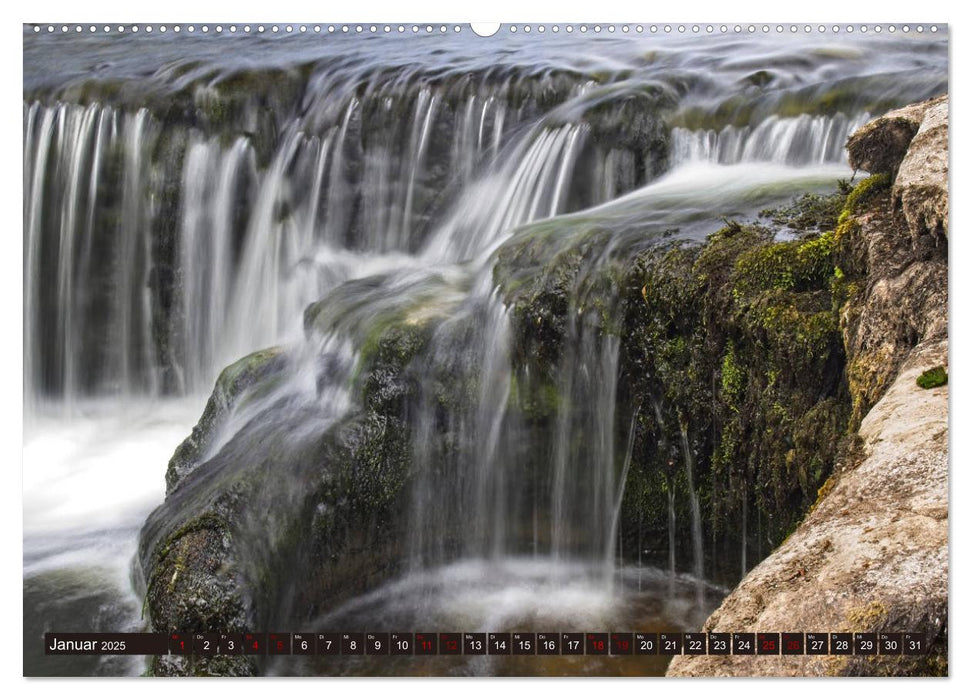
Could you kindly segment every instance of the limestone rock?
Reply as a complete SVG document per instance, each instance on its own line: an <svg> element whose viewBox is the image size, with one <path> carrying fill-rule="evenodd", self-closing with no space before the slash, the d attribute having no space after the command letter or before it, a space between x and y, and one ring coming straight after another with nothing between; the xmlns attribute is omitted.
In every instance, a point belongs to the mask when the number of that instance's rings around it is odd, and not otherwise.
<svg viewBox="0 0 971 700"><path fill-rule="evenodd" d="M948 271L946 246L934 246L928 235L914 243L900 218L890 212L886 195L877 204L885 205L856 218L858 229L856 236L868 269L866 287L858 297L842 308L841 324L848 361L847 375L854 404L854 423L858 423L888 388L909 351L918 343L946 338L948 319Z"/></svg>
<svg viewBox="0 0 971 700"><path fill-rule="evenodd" d="M932 102L925 111L920 127L900 165L894 184L892 194L895 203L901 206L912 235L915 239L927 233L948 235L948 100L945 96Z"/></svg>
<svg viewBox="0 0 971 700"><path fill-rule="evenodd" d="M847 143L850 165L855 169L864 170L871 173L889 173L895 171L905 156L912 140L919 131L925 112L932 106L942 100L947 101L945 96L892 111L866 124L851 136Z"/></svg>

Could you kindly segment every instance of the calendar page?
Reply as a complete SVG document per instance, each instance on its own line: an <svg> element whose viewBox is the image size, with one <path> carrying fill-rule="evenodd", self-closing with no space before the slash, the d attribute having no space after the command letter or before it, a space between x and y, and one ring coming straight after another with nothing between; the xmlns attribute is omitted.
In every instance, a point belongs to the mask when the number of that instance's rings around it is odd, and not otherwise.
<svg viewBox="0 0 971 700"><path fill-rule="evenodd" d="M947 24L745 23L100 23L23 24L23 582L24 676L948 676L948 179L949 41Z"/></svg>

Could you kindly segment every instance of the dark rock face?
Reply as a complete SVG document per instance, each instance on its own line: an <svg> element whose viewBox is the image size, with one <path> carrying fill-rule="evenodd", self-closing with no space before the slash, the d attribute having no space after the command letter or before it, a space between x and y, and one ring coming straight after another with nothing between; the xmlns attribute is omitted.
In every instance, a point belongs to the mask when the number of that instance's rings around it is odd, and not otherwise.
<svg viewBox="0 0 971 700"><path fill-rule="evenodd" d="M922 389L918 378L947 364L947 252L936 238L946 235L946 223L946 141L946 98L904 109L899 116L872 121L850 140L851 159L876 170L897 170L891 197L884 187L864 205L843 214L837 233L851 288L839 315L848 360L847 375L854 406L851 427L860 426L853 447L820 492L816 506L789 538L743 580L706 622L705 631L792 629L867 632L914 630L924 634L929 653L925 656L675 657L668 675L948 675L948 390L946 384ZM901 119L910 124L906 131L928 135L901 152ZM922 200L911 183L919 180L937 181ZM927 164L927 172L903 172L907 161ZM904 206L902 192L910 192L910 215Z"/></svg>
<svg viewBox="0 0 971 700"><path fill-rule="evenodd" d="M604 254L609 235L594 221L567 236L542 224L523 231L498 250L494 277L511 309L514 330L512 354L519 369L513 401L539 432L553 431L558 408L564 400L557 377L567 344L576 344L570 329L580 326L620 340L616 443L630 445L632 461L625 489L621 531L624 551L652 548L655 563L668 565L670 525L675 522L676 567L692 568L691 497L706 503L701 524L704 541L718 544L705 550L704 574L732 583L765 554L764 542L780 543L811 504L834 466L849 417L850 399L844 376L845 362L838 311L847 293L833 231L820 232L816 219L830 220L832 207L803 201L805 233L795 241L776 242L769 227L730 225L708 237L704 244L670 240L646 230L635 248Z"/></svg>

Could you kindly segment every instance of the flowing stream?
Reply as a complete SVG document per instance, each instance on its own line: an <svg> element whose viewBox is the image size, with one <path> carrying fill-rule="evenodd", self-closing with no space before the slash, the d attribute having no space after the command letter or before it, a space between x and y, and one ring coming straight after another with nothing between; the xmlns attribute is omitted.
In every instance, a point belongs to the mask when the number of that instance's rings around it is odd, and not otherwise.
<svg viewBox="0 0 971 700"><path fill-rule="evenodd" d="M631 411L655 411L646 405L618 411L618 337L599 332L619 314L617 291L605 282L604 269L669 232L700 241L726 218L744 218L807 191L832 191L837 179L852 177L842 149L849 134L877 113L947 91L947 37L617 37L515 36L346 37L34 36L24 34L24 547L25 673L32 674L141 674L144 660L121 657L50 659L37 653L43 631L145 629L131 564L141 523L165 498L164 465L195 423L221 369L249 352L282 346L295 367L289 380L223 425L209 455L232 448L234 435L273 406L275 424L315 434L354 408L350 379L369 331L393 313L441 317L418 371L427 389L441 377L474 377L472 408L436 415L430 392L413 415L416 472L402 542L409 563L402 575L301 623L309 629L390 629L458 631L697 628L726 592L706 581L700 524L692 522L691 552L671 552L671 570L640 565L642 553L619 550L618 523L630 455ZM565 355L557 370L558 406L554 435L535 435L508 407L515 387L509 311L491 277L497 249L516 237L551 232L554 252L576 241L593 221L609 240L570 293ZM534 673L520 661L486 659L377 667L363 659L310 667L287 658L267 667L268 673ZM620 672L598 661L544 660L543 673ZM546 450L546 472L526 475L520 467L527 449ZM444 422L456 448L442 455L430 437ZM691 436L682 428L684 468L692 484ZM313 334L304 333L304 311L319 300ZM637 673L663 673L664 661L643 661ZM692 493L690 517L697 522L700 506Z"/></svg>

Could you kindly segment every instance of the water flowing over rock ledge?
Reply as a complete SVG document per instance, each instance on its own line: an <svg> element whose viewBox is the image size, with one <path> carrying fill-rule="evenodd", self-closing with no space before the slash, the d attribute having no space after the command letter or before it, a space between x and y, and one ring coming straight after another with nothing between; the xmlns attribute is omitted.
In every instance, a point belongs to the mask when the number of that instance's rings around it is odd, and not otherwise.
<svg viewBox="0 0 971 700"><path fill-rule="evenodd" d="M868 270L865 291L841 310L855 413L862 416L854 458L842 464L820 491L819 501L800 526L733 591L705 623L705 631L768 631L803 630L873 632L909 629L925 633L930 654L917 657L869 656L675 657L667 675L948 675L948 386L923 387L917 381L928 369L947 366L947 96L891 113L868 124L849 140L851 164L894 175L892 197L881 196L844 221Z"/></svg>

